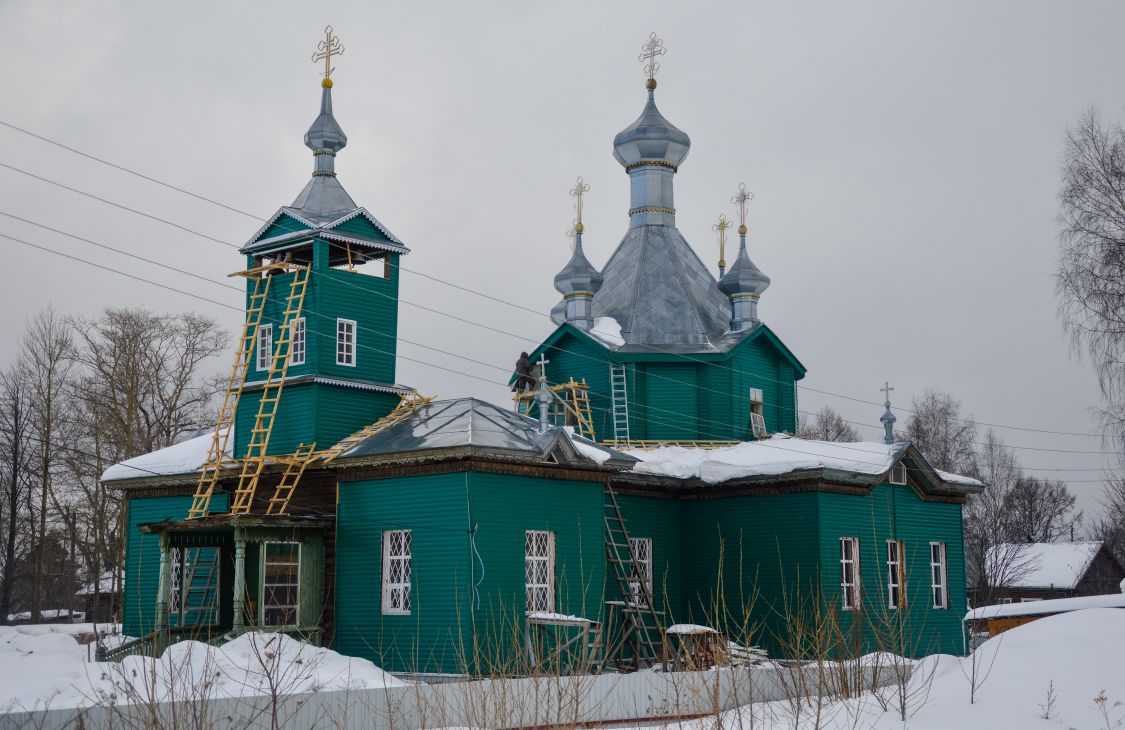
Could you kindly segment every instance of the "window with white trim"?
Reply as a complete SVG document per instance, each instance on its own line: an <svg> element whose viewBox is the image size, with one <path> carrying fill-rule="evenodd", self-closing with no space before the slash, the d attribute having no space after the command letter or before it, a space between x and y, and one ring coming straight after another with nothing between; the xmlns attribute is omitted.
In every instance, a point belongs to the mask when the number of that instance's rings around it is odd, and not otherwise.
<svg viewBox="0 0 1125 730"><path fill-rule="evenodd" d="M383 532L382 597L382 613L392 615L406 615L410 613L412 532L408 530L388 530Z"/></svg>
<svg viewBox="0 0 1125 730"><path fill-rule="evenodd" d="M840 538L841 592L842 609L847 610L855 610L859 608L860 600L859 539L851 537Z"/></svg>
<svg viewBox="0 0 1125 730"><path fill-rule="evenodd" d="M898 540L887 540L887 574L888 608L893 609L905 608L905 590L904 543Z"/></svg>
<svg viewBox="0 0 1125 730"><path fill-rule="evenodd" d="M750 417L752 436L756 438L764 438L767 434L764 418L764 398L762 389L756 388L749 388Z"/></svg>
<svg viewBox="0 0 1125 730"><path fill-rule="evenodd" d="M290 365L303 365L306 361L306 336L305 317L292 319L290 329Z"/></svg>
<svg viewBox="0 0 1125 730"><path fill-rule="evenodd" d="M347 319L337 319L336 352L336 364L355 367L356 363L356 321Z"/></svg>
<svg viewBox="0 0 1125 730"><path fill-rule="evenodd" d="M889 477L889 483L903 485L907 484L907 469L904 463L900 461L892 467Z"/></svg>
<svg viewBox="0 0 1125 730"><path fill-rule="evenodd" d="M932 586L932 593L933 609L947 609L949 604L948 597L947 563L946 554L946 544L941 542L931 542L930 547Z"/></svg>
<svg viewBox="0 0 1125 730"><path fill-rule="evenodd" d="M555 607L555 586L554 582L555 564L555 536L553 532L545 531L526 531L525 540L526 611L531 612L553 612Z"/></svg>
<svg viewBox="0 0 1125 730"><path fill-rule="evenodd" d="M256 356L256 369L262 371L270 369L273 352L273 329L272 324L260 324L258 330Z"/></svg>
<svg viewBox="0 0 1125 730"><path fill-rule="evenodd" d="M298 625L299 607L300 563L300 542L285 541L264 543L262 622L265 627L289 627Z"/></svg>
<svg viewBox="0 0 1125 730"><path fill-rule="evenodd" d="M649 597L653 597L653 576L652 543L651 538L630 538L631 555L636 567L632 570L633 578L629 583L632 602L639 606L647 606Z"/></svg>

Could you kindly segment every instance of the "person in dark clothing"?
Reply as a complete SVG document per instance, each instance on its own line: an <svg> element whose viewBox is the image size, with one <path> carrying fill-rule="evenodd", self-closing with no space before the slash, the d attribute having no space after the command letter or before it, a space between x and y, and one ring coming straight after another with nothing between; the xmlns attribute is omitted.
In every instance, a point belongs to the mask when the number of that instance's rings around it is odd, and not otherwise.
<svg viewBox="0 0 1125 730"><path fill-rule="evenodd" d="M516 364L513 375L515 379L513 386L514 391L523 392L532 390L536 387L537 381L533 373L532 365L529 360L528 353L521 352Z"/></svg>

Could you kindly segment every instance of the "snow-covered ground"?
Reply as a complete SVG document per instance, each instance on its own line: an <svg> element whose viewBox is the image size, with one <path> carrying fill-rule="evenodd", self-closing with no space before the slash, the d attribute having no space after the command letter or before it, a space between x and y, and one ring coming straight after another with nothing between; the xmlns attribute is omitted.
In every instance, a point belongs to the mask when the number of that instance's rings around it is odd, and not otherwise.
<svg viewBox="0 0 1125 730"><path fill-rule="evenodd" d="M121 663L99 663L91 661L93 647L79 644L71 634L53 630L59 626L69 630L78 624L0 627L0 711L80 706L113 702L145 702L173 697L189 700L268 694L271 683L283 693L402 686L404 682L380 670L367 660L348 657L277 634L248 633L219 648L195 641L183 641L168 648L160 658L126 657Z"/></svg>
<svg viewBox="0 0 1125 730"><path fill-rule="evenodd" d="M904 723L896 706L896 690L894 686L850 700L834 702L821 709L818 722L813 703L805 702L798 711L793 703L782 701L750 705L713 717L657 727L702 730L721 728L856 730L862 728L928 730L999 730L1009 728L1070 728L1094 730L1125 728L1125 609L1096 608L1047 617L1006 632L985 642L977 651L975 659L938 655L919 662L906 690L908 718ZM970 702L974 662L977 676L975 701Z"/></svg>

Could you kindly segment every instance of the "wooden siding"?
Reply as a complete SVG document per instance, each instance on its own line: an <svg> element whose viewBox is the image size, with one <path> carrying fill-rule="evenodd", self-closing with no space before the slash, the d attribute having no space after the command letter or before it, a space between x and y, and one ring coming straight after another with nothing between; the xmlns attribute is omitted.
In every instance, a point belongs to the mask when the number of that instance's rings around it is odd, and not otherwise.
<svg viewBox="0 0 1125 730"><path fill-rule="evenodd" d="M840 589L840 537L857 537L860 542L860 565L864 647L874 651L898 623L908 630L896 634L907 637L904 645L885 647L890 651L915 656L932 653L961 654L963 650L961 618L966 613L965 570L963 552L961 504L922 501L910 486L881 484L868 496L821 492L817 496L820 531L820 558L824 566L822 589L828 599L838 605ZM902 540L905 546L907 611L888 610L887 583L887 540ZM947 551L948 609L933 609L930 567L930 542L945 542ZM843 612L845 626L856 620L856 613Z"/></svg>
<svg viewBox="0 0 1125 730"><path fill-rule="evenodd" d="M361 215L358 215L338 225L332 230L344 233L355 233L375 238L389 241L390 240L384 233L371 223L368 219Z"/></svg>
<svg viewBox="0 0 1125 730"><path fill-rule="evenodd" d="M635 496L618 496L617 500L626 523L626 528L632 538L648 538L652 540L653 576L653 596L656 607L664 612L663 622L666 626L677 622L684 613L683 589L685 581L683 570L682 554L685 548L685 531L683 503L668 499L658 499ZM619 601L622 597L615 577L609 573L612 569L606 565L607 599Z"/></svg>
<svg viewBox="0 0 1125 730"><path fill-rule="evenodd" d="M613 435L611 391L609 377L609 351L586 337L567 333L552 347L546 351L548 380L553 383L567 382L571 378L586 382L589 388L591 415L597 439L611 439Z"/></svg>
<svg viewBox="0 0 1125 730"><path fill-rule="evenodd" d="M400 399L396 394L328 384L316 384L317 392L317 418L315 430L315 437L318 448L325 448L360 429L377 421L394 409Z"/></svg>
<svg viewBox="0 0 1125 730"><path fill-rule="evenodd" d="M317 397L321 385L307 382L288 384L284 386L271 433L267 453L272 454L293 453L299 444L315 442L318 412ZM240 459L245 453L258 410L262 389L244 392L240 399L236 413L234 455Z"/></svg>
<svg viewBox="0 0 1125 730"><path fill-rule="evenodd" d="M151 632L155 624L156 601L159 582L159 565L160 559L159 536L142 534L138 529L138 525L170 519L175 520L185 518L192 503L192 495L141 497L128 498L126 502L126 518L127 522L123 611L123 631L126 635L139 637ZM227 493L216 493L211 504L212 511L223 511L227 510Z"/></svg>
<svg viewBox="0 0 1125 730"><path fill-rule="evenodd" d="M464 664L458 631L466 627L469 606L467 594L471 581L467 474L458 473L380 480L340 483L336 543L336 572L335 649L347 655L366 658L391 671L457 672ZM412 582L410 615L383 615L381 603L382 558L382 532L395 529L412 530Z"/></svg>
<svg viewBox="0 0 1125 730"><path fill-rule="evenodd" d="M727 435L719 430L718 435L711 435L711 428L702 428L698 419L699 403L707 397L705 391L700 390L697 376L699 365L691 362L667 362L638 365L646 386L643 400L637 400L644 405L638 408L638 417L644 420L646 439L722 439Z"/></svg>
<svg viewBox="0 0 1125 730"><path fill-rule="evenodd" d="M303 230L307 230L308 226L287 215L283 214L260 235L254 240L259 241L297 231Z"/></svg>

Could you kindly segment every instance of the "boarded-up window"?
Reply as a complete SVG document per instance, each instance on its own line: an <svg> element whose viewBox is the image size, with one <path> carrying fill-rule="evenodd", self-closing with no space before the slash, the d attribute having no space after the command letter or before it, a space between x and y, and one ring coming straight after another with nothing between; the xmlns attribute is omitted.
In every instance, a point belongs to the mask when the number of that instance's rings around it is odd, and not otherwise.
<svg viewBox="0 0 1125 730"><path fill-rule="evenodd" d="M525 556L526 602L528 612L553 612L555 607L554 583L555 551L555 534L547 531L526 531L525 536Z"/></svg>
<svg viewBox="0 0 1125 730"><path fill-rule="evenodd" d="M410 613L412 534L410 530L389 530L383 533L382 608L383 614L402 615Z"/></svg>
<svg viewBox="0 0 1125 730"><path fill-rule="evenodd" d="M859 546L858 538L845 537L840 540L841 554L840 558L841 572L841 591L842 609L847 610L854 610L859 607L860 595Z"/></svg>
<svg viewBox="0 0 1125 730"><path fill-rule="evenodd" d="M888 607L892 609L905 608L906 601L905 594L905 584L904 545L903 541L887 540L887 575Z"/></svg>
<svg viewBox="0 0 1125 730"><path fill-rule="evenodd" d="M948 588L947 573L946 544L939 542L930 542L932 583L933 608L940 609L948 608Z"/></svg>
<svg viewBox="0 0 1125 730"><path fill-rule="evenodd" d="M298 621L300 566L300 542L266 542L265 546L263 584L263 625L277 627L297 626Z"/></svg>

